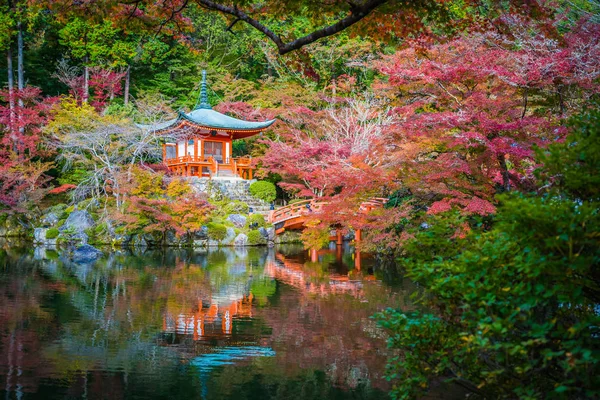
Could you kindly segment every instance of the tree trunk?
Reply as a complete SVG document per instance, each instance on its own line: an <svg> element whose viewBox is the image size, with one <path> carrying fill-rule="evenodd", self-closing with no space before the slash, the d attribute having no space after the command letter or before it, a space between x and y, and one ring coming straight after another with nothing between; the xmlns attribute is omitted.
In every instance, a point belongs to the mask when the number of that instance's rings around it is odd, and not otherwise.
<svg viewBox="0 0 600 400"><path fill-rule="evenodd" d="M84 69L84 80L82 97L82 101L83 103L87 103L88 102L89 94L89 68L87 64L88 63L88 59L87 55L84 59L84 64L85 62Z"/></svg>
<svg viewBox="0 0 600 400"><path fill-rule="evenodd" d="M129 102L130 81L130 65L128 65L127 68L125 78L124 97L124 105L127 106Z"/></svg>
<svg viewBox="0 0 600 400"><path fill-rule="evenodd" d="M506 161L505 154L501 154L499 155L498 156L498 161L500 166L502 178L502 187L504 192L507 192L511 190L510 183L510 177Z"/></svg>
<svg viewBox="0 0 600 400"><path fill-rule="evenodd" d="M12 55L12 51L9 43L9 47L7 51L7 63L8 83L9 107L10 111L9 118L9 128L11 139L13 142L13 149L17 154L18 151L14 129L15 117L15 102L14 83L13 66Z"/></svg>
<svg viewBox="0 0 600 400"><path fill-rule="evenodd" d="M17 44L18 48L18 53L17 78L18 90L20 91L24 89L24 59L23 30L20 21L17 26L18 28ZM22 101L23 100L19 99L20 105L22 105Z"/></svg>
<svg viewBox="0 0 600 400"><path fill-rule="evenodd" d="M19 122L21 118L21 110L23 107L22 92L24 88L24 59L23 30L21 22L18 22L17 27L18 31L17 40L17 52L18 50L17 59L17 86L19 93L18 99L19 111ZM24 132L24 127L19 123L19 131L22 135Z"/></svg>

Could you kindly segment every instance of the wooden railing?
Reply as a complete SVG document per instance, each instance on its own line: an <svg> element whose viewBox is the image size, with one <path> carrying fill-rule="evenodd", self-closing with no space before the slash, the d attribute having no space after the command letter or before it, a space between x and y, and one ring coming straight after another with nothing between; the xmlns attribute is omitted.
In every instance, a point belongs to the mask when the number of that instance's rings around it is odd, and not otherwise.
<svg viewBox="0 0 600 400"><path fill-rule="evenodd" d="M251 179L252 177L252 160L250 156L231 158L227 158L224 160L216 160L213 156L205 157L199 157L192 155L187 155L173 158L165 159L164 162L169 167L181 168L181 166L191 166L200 168L207 167L211 176L217 175L220 169L228 170L237 175L241 176L246 175L246 178Z"/></svg>
<svg viewBox="0 0 600 400"><path fill-rule="evenodd" d="M316 199L308 199L291 204L270 212L268 219L269 223L276 224L288 220L313 213L318 213L329 202L314 200ZM359 212L363 213L367 213L372 210L378 208L382 208L388 200L387 198L372 198L363 202L362 202L359 208Z"/></svg>
<svg viewBox="0 0 600 400"><path fill-rule="evenodd" d="M320 212L322 207L328 203L326 202L318 201L314 199L310 199L301 201L285 206L273 211L269 214L268 219L270 223L278 223L284 221L288 219L295 218L301 215L305 215L310 214L316 212Z"/></svg>

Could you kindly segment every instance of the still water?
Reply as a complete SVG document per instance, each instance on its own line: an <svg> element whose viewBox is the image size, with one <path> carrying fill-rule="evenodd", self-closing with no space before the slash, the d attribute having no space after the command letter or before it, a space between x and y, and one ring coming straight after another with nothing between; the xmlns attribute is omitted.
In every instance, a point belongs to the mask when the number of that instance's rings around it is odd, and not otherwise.
<svg viewBox="0 0 600 400"><path fill-rule="evenodd" d="M416 288L409 280L389 280L389 273L372 259L362 256L359 262L350 248L319 251L317 261L298 247L226 249L203 251L166 250L138 253L124 252L108 254L94 263L74 264L61 252L40 248L20 247L4 242L0 246L0 395L7 399L379 399L387 398L389 384L383 377L387 354L384 335L369 316L389 306L411 310L410 295Z"/></svg>

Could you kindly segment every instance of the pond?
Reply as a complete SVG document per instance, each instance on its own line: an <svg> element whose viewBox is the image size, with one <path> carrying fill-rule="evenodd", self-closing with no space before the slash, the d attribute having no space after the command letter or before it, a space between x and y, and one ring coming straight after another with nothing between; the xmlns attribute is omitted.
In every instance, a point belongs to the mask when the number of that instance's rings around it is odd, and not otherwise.
<svg viewBox="0 0 600 400"><path fill-rule="evenodd" d="M5 242L0 244L0 391L3 398L26 399L102 398L111 399L386 399L390 384L383 378L387 354L384 335L369 316L389 306L411 310L410 294L417 289L410 281L393 276L373 259L360 254L360 260L350 247L332 248L311 256L299 247L216 249L205 251L171 250L109 253L94 263L76 264L59 251Z"/></svg>

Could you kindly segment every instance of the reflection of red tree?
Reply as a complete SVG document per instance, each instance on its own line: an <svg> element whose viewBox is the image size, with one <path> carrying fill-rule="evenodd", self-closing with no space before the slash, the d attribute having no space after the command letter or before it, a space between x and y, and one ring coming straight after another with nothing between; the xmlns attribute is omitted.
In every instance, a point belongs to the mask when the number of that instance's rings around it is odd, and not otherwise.
<svg viewBox="0 0 600 400"><path fill-rule="evenodd" d="M257 308L256 316L265 320L272 330L268 343L276 352L282 366L290 376L302 369L315 369L324 370L333 382L342 386L356 387L360 382L369 381L371 385L384 390L389 390L389 384L382 376L388 355L385 340L370 317L390 304L405 304L392 293L373 281L373 277L352 281L347 275L329 274L324 278L311 271L300 261L277 254L276 259L267 261L264 272L291 287L295 290L281 290L277 308ZM409 304L404 310L413 308Z"/></svg>
<svg viewBox="0 0 600 400"><path fill-rule="evenodd" d="M2 306L0 310L0 375L4 381L4 390L16 392L18 397L23 393L36 393L40 378L51 372L51 367L41 354L43 345L40 335L40 329L45 329L46 336L52 336L48 331L52 329L52 325L47 320L49 316L44 312L41 303L43 295L49 290L64 290L64 286L60 284L49 284L36 278L31 275L27 276L12 271L13 279L0 285L0 302Z"/></svg>

